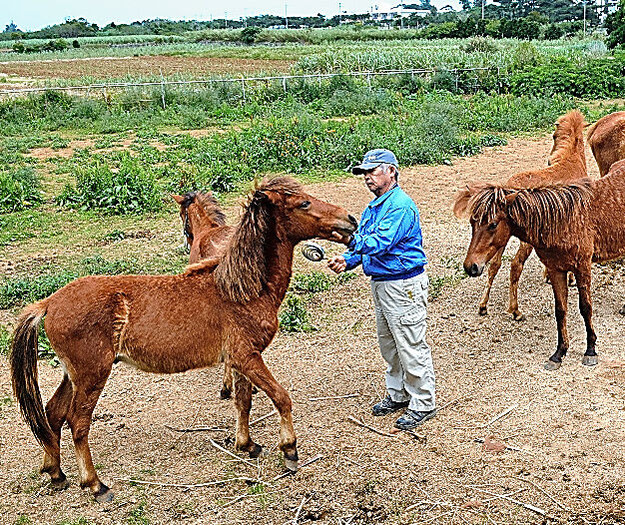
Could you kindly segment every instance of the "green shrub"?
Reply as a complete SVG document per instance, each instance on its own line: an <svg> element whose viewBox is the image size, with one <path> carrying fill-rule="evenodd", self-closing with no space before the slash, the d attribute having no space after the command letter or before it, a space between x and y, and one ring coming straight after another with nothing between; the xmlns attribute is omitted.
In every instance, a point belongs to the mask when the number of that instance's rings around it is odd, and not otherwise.
<svg viewBox="0 0 625 525"><path fill-rule="evenodd" d="M288 293L285 300L282 305L279 315L279 324L282 331L289 332L310 332L316 329L310 324L304 300L298 296Z"/></svg>
<svg viewBox="0 0 625 525"><path fill-rule="evenodd" d="M467 53L496 53L499 51L499 47L495 41L490 37L477 36L471 39L465 44L460 47Z"/></svg>
<svg viewBox="0 0 625 525"><path fill-rule="evenodd" d="M39 178L33 169L29 167L24 167L9 171L0 171L0 213L12 212L36 205L42 202L41 186Z"/></svg>
<svg viewBox="0 0 625 525"><path fill-rule="evenodd" d="M110 166L99 161L93 165L78 169L76 186L68 184L57 198L57 202L64 206L80 208L84 210L94 209L113 214L141 213L160 209L163 203L161 190L151 172L138 160L131 157L127 152L123 152L120 156L117 169L113 170Z"/></svg>
<svg viewBox="0 0 625 525"><path fill-rule="evenodd" d="M0 355L8 356L10 350L11 340L11 335L8 329L4 326L0 324Z"/></svg>
<svg viewBox="0 0 625 525"><path fill-rule="evenodd" d="M299 292L315 293L328 290L332 287L334 280L332 276L321 272L314 271L308 274L296 274L293 279L292 284L293 289Z"/></svg>

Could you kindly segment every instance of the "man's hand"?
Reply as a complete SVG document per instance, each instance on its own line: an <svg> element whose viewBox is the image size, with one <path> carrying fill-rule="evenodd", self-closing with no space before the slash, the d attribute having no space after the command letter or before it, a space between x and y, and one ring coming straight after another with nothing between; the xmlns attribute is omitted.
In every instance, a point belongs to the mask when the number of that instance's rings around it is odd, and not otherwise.
<svg viewBox="0 0 625 525"><path fill-rule="evenodd" d="M327 266L333 271L338 274L344 272L346 269L347 264L345 258L341 256L336 256L328 261Z"/></svg>

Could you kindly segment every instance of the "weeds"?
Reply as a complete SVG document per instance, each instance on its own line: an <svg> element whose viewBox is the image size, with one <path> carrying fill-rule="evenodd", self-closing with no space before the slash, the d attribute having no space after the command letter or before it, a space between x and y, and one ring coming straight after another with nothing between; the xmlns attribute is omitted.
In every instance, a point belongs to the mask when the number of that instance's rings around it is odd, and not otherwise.
<svg viewBox="0 0 625 525"><path fill-rule="evenodd" d="M300 297L291 293L287 293L279 314L279 324L282 331L289 332L310 332L317 329L310 323L308 313L306 309L305 301Z"/></svg>
<svg viewBox="0 0 625 525"><path fill-rule="evenodd" d="M41 186L39 178L31 167L23 167L8 171L0 171L0 213L12 212L36 205L42 202Z"/></svg>
<svg viewBox="0 0 625 525"><path fill-rule="evenodd" d="M4 326L0 324L0 355L7 357L9 354L11 342L11 335L9 330Z"/></svg>

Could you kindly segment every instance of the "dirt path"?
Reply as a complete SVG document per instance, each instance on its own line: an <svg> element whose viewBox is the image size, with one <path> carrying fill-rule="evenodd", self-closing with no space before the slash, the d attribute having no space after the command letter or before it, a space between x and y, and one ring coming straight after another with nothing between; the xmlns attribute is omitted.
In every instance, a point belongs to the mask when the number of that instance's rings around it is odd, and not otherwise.
<svg viewBox="0 0 625 525"><path fill-rule="evenodd" d="M72 446L64 438L63 461L72 486L57 494L35 472L41 451L11 401L6 361L0 369L0 451L3 466L0 478L0 523L11 523L24 514L34 523L52 523L84 517L95 523L252 523L283 524L294 518L301 504L298 523L497 523L623 523L625 519L625 407L623 387L625 380L624 318L618 314L625 288L624 272L618 265L595 268L593 286L600 365L591 369L581 366L584 332L573 289L570 300L571 352L559 372L545 372L541 365L555 347L556 335L550 288L543 283L535 255L528 262L520 287L520 302L528 320L514 323L506 312L508 263L494 286L489 316L481 318L475 313L485 279L465 279L432 302L429 309L429 337L435 361L439 415L420 430L424 441L405 435L392 438L374 434L347 421L350 414L384 431L391 427L394 417L372 418L369 407L384 394L382 361L378 353L367 279L363 276L318 296L310 312L318 332L278 336L265 356L269 367L293 396L295 424L302 461L321 454L322 458L293 477L273 480L283 469L276 445L278 426L275 415L253 426L254 437L267 447L268 455L260 460L258 468L236 462L210 445L210 437L232 450L234 407L217 398L220 371L206 370L164 377L139 373L121 365L115 368L97 408L91 435L92 448L100 474L118 492L114 503L100 507L78 488ZM463 259L469 236L469 226L456 220L449 211L454 192L470 179L504 180L516 171L545 165L550 138L518 140L475 157L456 160L453 166L417 167L402 171L401 184L420 206L432 280ZM371 198L359 179L347 179L341 183L310 186L310 192L359 212ZM187 489L143 485L131 486L120 477L165 483L197 484L237 476L261 478L264 484L251 487L239 480L217 486ZM60 379L60 371L40 364L40 380L46 400ZM226 428L228 432L178 434L164 427L208 426ZM513 448L499 453L487 452L477 440L492 436ZM252 419L270 412L272 407L263 393L255 396ZM320 270L320 266L297 259L297 271ZM493 495L503 494L537 508L533 510ZM310 398L357 394L357 397L316 401ZM488 423L511 407L509 414Z"/></svg>

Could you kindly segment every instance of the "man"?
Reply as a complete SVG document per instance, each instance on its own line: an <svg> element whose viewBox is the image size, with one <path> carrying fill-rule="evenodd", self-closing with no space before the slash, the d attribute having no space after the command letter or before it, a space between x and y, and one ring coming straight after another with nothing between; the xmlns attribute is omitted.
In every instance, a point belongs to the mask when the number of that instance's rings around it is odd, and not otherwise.
<svg viewBox="0 0 625 525"><path fill-rule="evenodd" d="M375 149L365 154L362 164L353 168L353 174L362 174L366 185L375 196L363 213L358 229L350 239L342 239L348 243L348 251L341 256L332 258L327 266L338 274L362 264L364 273L372 278L371 287L375 308L378 339L381 353L387 364L386 379L387 397L373 406L373 416L383 416L406 408L404 413L395 423L396 427L403 430L413 429L435 416L435 380L430 349L425 340L428 278L424 270L427 260L422 247L422 237L417 206L413 201L398 185L398 163L394 153L385 149Z"/></svg>

